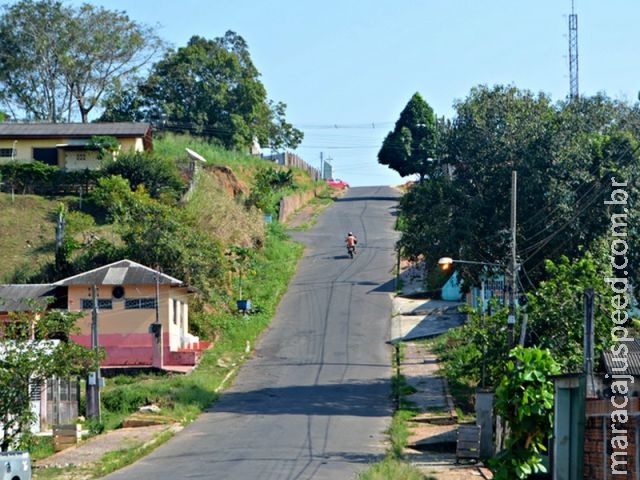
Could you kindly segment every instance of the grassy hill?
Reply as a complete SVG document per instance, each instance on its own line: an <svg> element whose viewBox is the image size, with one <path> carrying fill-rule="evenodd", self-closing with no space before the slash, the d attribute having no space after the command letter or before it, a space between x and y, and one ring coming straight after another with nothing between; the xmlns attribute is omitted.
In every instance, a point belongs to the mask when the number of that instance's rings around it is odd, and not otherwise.
<svg viewBox="0 0 640 480"><path fill-rule="evenodd" d="M54 262L55 256L56 223L59 209L62 204L69 213L66 219L66 230L72 232L81 249L94 238L102 238L117 243L118 239L112 226L94 212L88 211L88 202L79 195L57 198L5 193L0 193L0 240L3 262L0 262L0 283L24 283L36 273L44 271L46 266ZM225 150L189 136L169 135L155 140L154 153L178 162L187 160L186 148L194 150L207 159L207 164L203 166L204 173L195 192L184 207L201 212L201 227L209 230L223 245L247 243L247 238L256 234L256 229L262 224L255 211L251 212L243 206L250 194L256 173L270 167L279 168L271 163L262 159ZM294 183L297 189L314 188L315 184L306 172L294 168Z"/></svg>
<svg viewBox="0 0 640 480"><path fill-rule="evenodd" d="M61 202L67 205L78 202L78 199L68 198L53 199L30 195L15 195L0 193L0 245L2 245L2 256L3 260L0 264L0 280L4 283L21 283L29 273L46 264L54 261L55 251L55 239L56 213Z"/></svg>

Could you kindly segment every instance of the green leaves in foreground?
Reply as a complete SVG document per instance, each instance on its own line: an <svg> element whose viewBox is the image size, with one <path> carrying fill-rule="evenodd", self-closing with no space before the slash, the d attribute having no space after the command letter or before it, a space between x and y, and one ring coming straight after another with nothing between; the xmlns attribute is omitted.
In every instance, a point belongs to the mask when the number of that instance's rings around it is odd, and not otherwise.
<svg viewBox="0 0 640 480"><path fill-rule="evenodd" d="M560 368L547 349L517 347L512 350L507 364L506 373L496 391L496 413L504 419L508 427L505 448L489 463L494 471L496 480L523 479L534 473L546 472L542 456L546 449L546 443L553 428L553 420L554 386L550 376L560 374Z"/></svg>

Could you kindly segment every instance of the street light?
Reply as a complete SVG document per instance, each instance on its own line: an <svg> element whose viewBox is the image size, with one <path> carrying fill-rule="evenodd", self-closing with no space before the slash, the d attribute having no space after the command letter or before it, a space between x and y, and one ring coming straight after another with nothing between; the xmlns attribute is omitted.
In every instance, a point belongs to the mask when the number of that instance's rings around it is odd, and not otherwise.
<svg viewBox="0 0 640 480"><path fill-rule="evenodd" d="M513 331L515 323L515 297L516 293L513 288L516 271L519 265L514 265L510 268L505 268L505 266L498 263L474 261L455 259L448 257L441 257L438 261L438 265L445 271L449 270L453 263L460 263L465 264L480 265L503 269L509 276L511 280L511 285L509 293L509 299L508 328L508 340L509 348L513 347Z"/></svg>
<svg viewBox="0 0 640 480"><path fill-rule="evenodd" d="M445 271L449 269L453 263L459 263L468 264L481 265L488 266L496 268L503 268L503 265L496 263L475 261L463 260L458 259L454 259L450 257L441 257L438 261L438 265Z"/></svg>

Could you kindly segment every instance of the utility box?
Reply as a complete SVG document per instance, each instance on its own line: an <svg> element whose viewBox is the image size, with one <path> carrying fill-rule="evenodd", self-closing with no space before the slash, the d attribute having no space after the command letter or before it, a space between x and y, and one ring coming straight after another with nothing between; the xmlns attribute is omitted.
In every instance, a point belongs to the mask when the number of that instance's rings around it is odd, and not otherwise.
<svg viewBox="0 0 640 480"><path fill-rule="evenodd" d="M237 308L239 312L245 313L250 312L252 308L252 305L251 300L246 300L242 299L244 300L237 300Z"/></svg>

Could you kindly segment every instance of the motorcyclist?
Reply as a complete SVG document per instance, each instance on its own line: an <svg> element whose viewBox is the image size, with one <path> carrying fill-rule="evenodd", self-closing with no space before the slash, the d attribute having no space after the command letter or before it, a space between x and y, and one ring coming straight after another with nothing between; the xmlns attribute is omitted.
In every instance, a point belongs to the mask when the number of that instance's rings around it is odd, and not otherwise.
<svg viewBox="0 0 640 480"><path fill-rule="evenodd" d="M353 253L355 254L356 249L355 247L357 243L357 238L352 232L348 232L348 233L345 239L345 242L347 246L347 249L353 249Z"/></svg>

